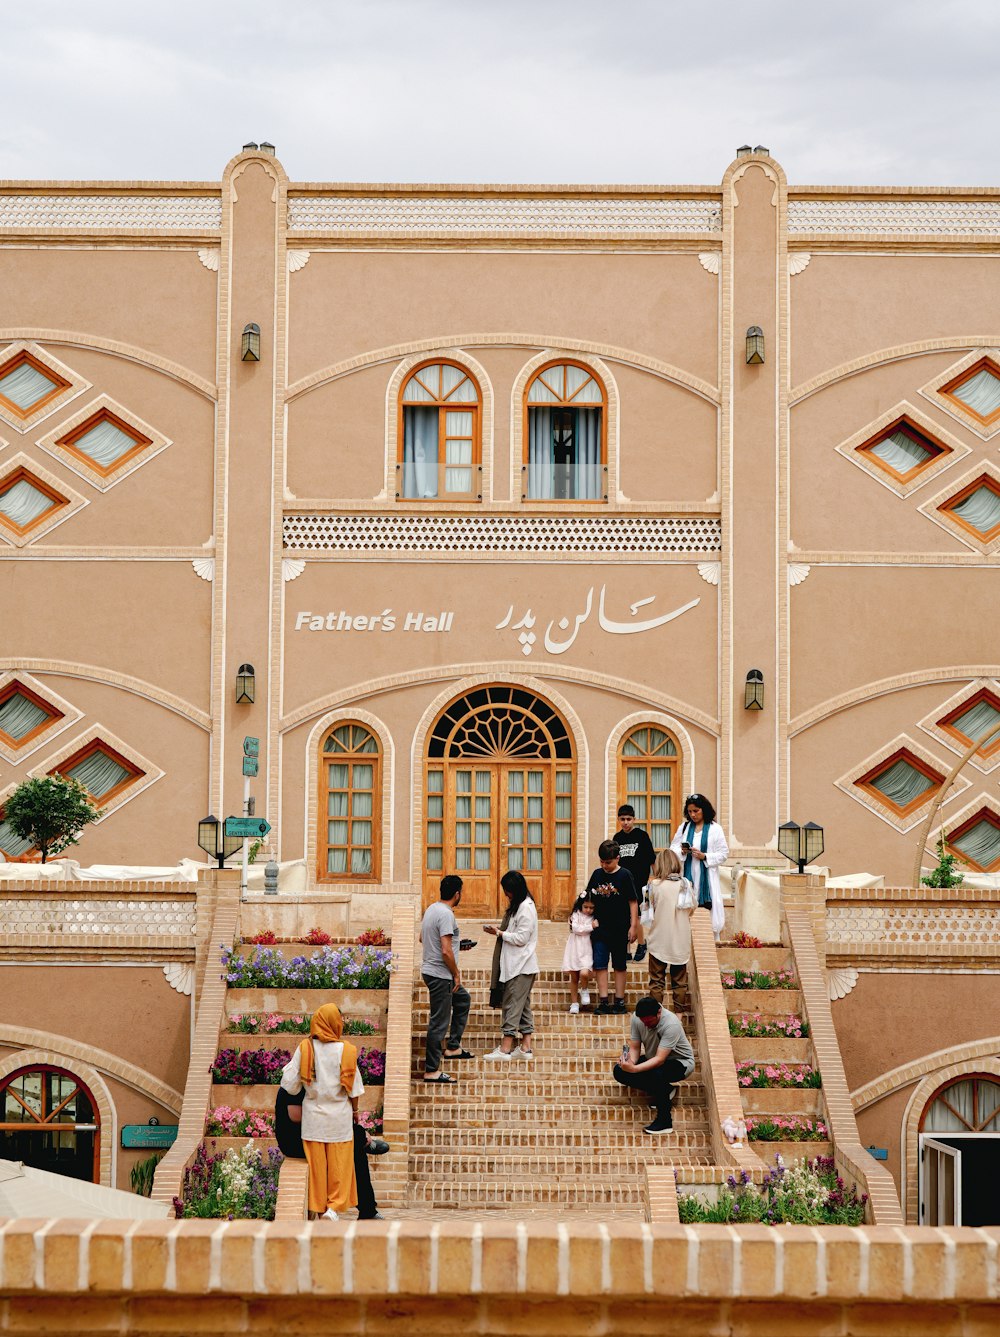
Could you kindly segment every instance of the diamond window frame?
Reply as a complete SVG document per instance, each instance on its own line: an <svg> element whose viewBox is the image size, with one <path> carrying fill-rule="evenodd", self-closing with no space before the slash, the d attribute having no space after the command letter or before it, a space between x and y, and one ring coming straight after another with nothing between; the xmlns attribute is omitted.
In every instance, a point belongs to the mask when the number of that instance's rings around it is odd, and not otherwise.
<svg viewBox="0 0 1000 1337"><path fill-rule="evenodd" d="M836 787L899 832L905 834L917 825L934 799L950 768L908 735L901 734L836 780ZM905 754L905 759L937 783L903 810L889 802L882 793L867 783ZM953 796L968 788L971 782L959 775L950 792Z"/></svg>
<svg viewBox="0 0 1000 1337"><path fill-rule="evenodd" d="M933 478L968 454L971 448L946 432L908 401L903 400L835 447L836 451L899 497L904 498L921 488ZM937 448L937 454L903 476L872 453L871 448L897 427L908 428Z"/></svg>
<svg viewBox="0 0 1000 1337"><path fill-rule="evenodd" d="M1000 523L995 527L991 537L986 537L948 509L948 505L960 502L987 479L993 484L993 489L1000 498L1000 470L989 461L981 459L975 467L957 480L953 480L948 487L922 503L918 508L920 512L952 536L978 552L988 556L1000 550Z"/></svg>
<svg viewBox="0 0 1000 1337"><path fill-rule="evenodd" d="M24 453L20 452L0 465L0 491L12 480L24 478L58 503L54 509L50 508L22 529L4 516L0 514L0 539L15 547L27 546L62 523L90 502Z"/></svg>
<svg viewBox="0 0 1000 1337"><path fill-rule="evenodd" d="M1000 349L981 347L974 350L923 386L920 391L929 401L984 440L989 440L1000 431L1000 408L985 419L949 393L987 362L991 363L1000 379Z"/></svg>
<svg viewBox="0 0 1000 1337"><path fill-rule="evenodd" d="M101 724L96 722L87 731L67 744L57 753L46 758L45 762L30 772L31 778L61 774L69 766L77 764L98 747L102 747L134 774L132 778L123 782L104 797L94 801L101 810L99 823L134 799L163 777L164 771Z"/></svg>
<svg viewBox="0 0 1000 1337"><path fill-rule="evenodd" d="M157 431L142 419L106 394L101 394L69 419L38 440L37 444L103 493L172 444L172 440ZM75 444L90 428L109 420L135 440L135 445L105 469Z"/></svg>
<svg viewBox="0 0 1000 1337"><path fill-rule="evenodd" d="M23 858L29 857L37 853L37 847L32 846L27 849L17 856L10 856L0 845L0 863L7 862L18 862ZM12 782L0 791L0 824L5 819L5 804L17 787L17 782Z"/></svg>
<svg viewBox="0 0 1000 1337"><path fill-rule="evenodd" d="M0 350L0 378L15 365L27 360L43 374L55 377L61 384L26 411L20 409L0 393L0 418L21 433L27 432L38 423L91 387L92 383L36 343L29 341L13 341Z"/></svg>
<svg viewBox="0 0 1000 1337"><path fill-rule="evenodd" d="M1000 679L983 677L971 682L920 721L920 728L956 754L961 754L967 749L968 743L964 734L949 726L948 721L963 712L985 696L990 696L1000 710ZM984 774L989 774L1000 767L1000 741L991 746L985 754L975 751L968 763Z"/></svg>
<svg viewBox="0 0 1000 1337"><path fill-rule="evenodd" d="M943 839L946 851L955 854L959 861L959 871L970 872L975 875L1000 871L1000 857L987 869L975 864L959 849L951 844L951 838L962 833L976 824L977 820L984 817L1000 830L1000 804L988 792L981 792L958 812L943 821L928 837L927 849L936 849L939 840Z"/></svg>
<svg viewBox="0 0 1000 1337"><path fill-rule="evenodd" d="M19 670L0 673L0 705L19 690L39 705L52 713L49 720L39 726L18 743L0 729L0 755L9 762L18 764L79 720L83 712L27 673Z"/></svg>

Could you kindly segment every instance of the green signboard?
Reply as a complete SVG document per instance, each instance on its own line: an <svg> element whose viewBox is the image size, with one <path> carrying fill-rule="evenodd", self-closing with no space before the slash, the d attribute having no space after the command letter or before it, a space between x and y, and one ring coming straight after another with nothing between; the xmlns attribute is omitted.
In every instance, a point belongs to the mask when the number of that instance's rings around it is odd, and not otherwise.
<svg viewBox="0 0 1000 1337"><path fill-rule="evenodd" d="M259 762L256 757L244 755L242 766L242 772L245 777L256 778L259 773Z"/></svg>
<svg viewBox="0 0 1000 1337"><path fill-rule="evenodd" d="M227 837L246 839L263 839L271 829L270 823L263 818L253 817L226 817L224 833Z"/></svg>
<svg viewBox="0 0 1000 1337"><path fill-rule="evenodd" d="M174 1143L178 1133L178 1125L123 1125L121 1129L121 1145L123 1149L167 1149Z"/></svg>
<svg viewBox="0 0 1000 1337"><path fill-rule="evenodd" d="M244 756L249 757L259 757L259 738L256 737L246 736L243 742L243 748Z"/></svg>

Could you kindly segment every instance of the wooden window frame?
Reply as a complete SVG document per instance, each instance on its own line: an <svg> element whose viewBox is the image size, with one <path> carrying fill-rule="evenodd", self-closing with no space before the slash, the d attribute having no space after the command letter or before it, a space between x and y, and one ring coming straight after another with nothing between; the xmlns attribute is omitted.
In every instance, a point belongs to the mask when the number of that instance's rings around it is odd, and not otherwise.
<svg viewBox="0 0 1000 1337"><path fill-rule="evenodd" d="M96 752L101 751L129 771L127 778L98 798L91 794L91 801L97 806L103 808L116 799L137 781L146 775L145 771L98 737L90 740L77 751L49 771L50 776L60 775L67 779L66 772Z"/></svg>
<svg viewBox="0 0 1000 1337"><path fill-rule="evenodd" d="M954 508L982 486L986 487L1000 499L1000 485L989 473L983 473L974 478L959 491L938 506L937 510L963 529L974 538L978 544L991 543L1000 535L1000 521L987 532L980 531L955 512Z"/></svg>
<svg viewBox="0 0 1000 1337"><path fill-rule="evenodd" d="M397 397L397 457L396 466L397 486L395 494L397 502L425 505L482 503L482 442L483 392L478 380L471 370L460 363L445 357L429 357L410 369L400 385ZM405 412L407 408L438 409L438 471L443 471L447 467L467 467L463 466L446 466L444 460L447 436L446 427L446 415L448 411L471 412L473 416L472 439L472 462L469 466L476 484L468 494L445 493L442 486L438 487L439 496L432 498L408 497L401 492L405 445ZM404 402L405 391L408 384L430 366L449 366L460 372L474 386L477 396L476 401L454 401L438 398L431 401ZM421 380L420 384L430 393L429 387Z"/></svg>
<svg viewBox="0 0 1000 1337"><path fill-rule="evenodd" d="M378 733L371 725L355 718L347 717L337 720L323 731L319 744L317 833L317 880L326 883L362 882L367 883L381 883L381 855L383 812L383 745ZM348 868L342 873L329 872L327 868L328 856L330 848L327 824L329 820L327 798L329 791L326 778L326 764L337 757L350 761L368 761L373 764L371 870L368 874L350 872L351 841L347 842ZM374 739L377 746L376 752L345 751L337 753L327 753L324 749L325 742L336 730L346 726L361 728ZM350 798L354 792L350 786L347 791L349 796L348 822L354 820L350 807Z"/></svg>
<svg viewBox="0 0 1000 1337"><path fill-rule="evenodd" d="M27 535L36 526L51 519L54 511L70 505L70 501L53 487L35 475L25 465L20 465L10 473L0 478L0 493L4 494L20 481L27 481L38 491L43 493L54 503L54 507L49 507L24 526L19 525L0 511L0 523L19 536Z"/></svg>
<svg viewBox="0 0 1000 1337"><path fill-rule="evenodd" d="M989 357L985 355L974 364L961 372L939 388L938 393L948 398L962 412L967 414L983 425L988 427L1000 419L1000 406L985 417L955 395L954 391L978 374L981 370L989 370L999 382L1000 380L1000 367Z"/></svg>
<svg viewBox="0 0 1000 1337"><path fill-rule="evenodd" d="M973 1083L973 1119L977 1121L975 1128L967 1125L969 1133L983 1133L985 1123L978 1121L978 1084L985 1082L991 1085L1000 1086L1000 1080L993 1074L978 1072L970 1072L949 1080L937 1088L925 1103L918 1126L918 1132L922 1133L926 1131L926 1120L931 1109L938 1100L943 1099L948 1091L966 1082ZM955 1117L965 1122L964 1117L949 1102L945 1100ZM998 1111L994 1111L986 1122L991 1122L998 1117ZM947 1133L936 1132L932 1130L930 1136L948 1136Z"/></svg>
<svg viewBox="0 0 1000 1337"><path fill-rule="evenodd" d="M52 1064L39 1063L21 1067L0 1080L0 1103L4 1103L8 1088L20 1077L36 1073L56 1075L75 1083L74 1091L52 1110L45 1119L15 1123L5 1123L0 1112L0 1131L17 1133L33 1127L41 1129L77 1129L78 1124L52 1124L52 1117L68 1103L78 1091L84 1094L91 1106L94 1129L94 1139L92 1183L100 1184L100 1151L102 1124L99 1106L90 1088L71 1071ZM32 1113L15 1094L14 1098L28 1113Z"/></svg>
<svg viewBox="0 0 1000 1337"><path fill-rule="evenodd" d="M953 725L953 721L964 714L981 701L987 699L1000 713L1000 699L989 688L984 686L967 698L940 720L936 721L938 727L956 739L964 750L973 740ZM977 747L974 755L985 758L995 755L1000 749L1000 736L986 748Z"/></svg>
<svg viewBox="0 0 1000 1337"><path fill-rule="evenodd" d="M930 765L919 758L906 747L901 747L888 757L881 760L860 777L853 781L854 785L861 789L876 802L886 807L901 817L906 817L930 801L936 789L943 784L945 777L934 770ZM883 774L900 760L904 760L932 782L932 788L925 790L908 804L902 807L892 801L871 782Z"/></svg>
<svg viewBox="0 0 1000 1337"><path fill-rule="evenodd" d="M51 705L43 698L15 678L0 690L0 707L17 694L25 697L38 707L45 710L47 718L36 726L19 740L15 739L0 727L0 739L13 750L18 750L32 742L55 722L64 717L64 713Z"/></svg>
<svg viewBox="0 0 1000 1337"><path fill-rule="evenodd" d="M0 391L0 401L7 410L22 420L26 420L39 414L42 409L56 398L72 387L72 383L25 349L22 349L7 363L0 366L0 380L26 362L51 382L56 382L51 391L44 395L25 409L21 408Z"/></svg>
<svg viewBox="0 0 1000 1337"><path fill-rule="evenodd" d="M55 441L56 445L64 448L77 458L88 468L106 478L115 473L141 452L153 444L153 440L126 422L106 406L102 406L97 412ZM102 465L75 444L91 430L107 420L133 440L133 447L118 457L107 466Z"/></svg>
<svg viewBox="0 0 1000 1337"><path fill-rule="evenodd" d="M907 486L945 455L953 453L951 448L938 441L920 429L903 414L894 421L883 427L874 435L855 448L857 452L899 483ZM930 447L933 452L926 460L910 468L906 473L901 473L877 455L873 449L895 431L901 431L921 446Z"/></svg>
<svg viewBox="0 0 1000 1337"><path fill-rule="evenodd" d="M553 505L560 508L570 505L578 505L584 507L603 507L608 505L607 479L608 475L608 391L602 377L587 363L571 358L554 358L533 372L525 385L523 394L522 437L522 480L526 480L529 463L530 437L530 409L537 407L562 408L585 407L601 410L601 468L605 477L603 497L592 499L570 498L533 498L528 496L526 481L522 483L521 500L533 506ZM574 405L573 400L563 398L556 403L532 405L529 400L532 385L554 367L574 366L585 372L599 388L601 393L601 404Z"/></svg>
<svg viewBox="0 0 1000 1337"><path fill-rule="evenodd" d="M668 823L672 840L680 824L674 806L674 798L681 796L681 773L682 753L679 740L672 732L661 724L640 722L628 728L619 741L617 750L618 772L618 806L628 802L627 769L629 765L660 765L668 767L672 772L670 793L671 803L671 815ZM673 756L665 753L662 759L647 753L631 757L624 756L624 747L634 734L643 729L655 729L666 736L674 744L675 752ZM651 810L652 791L646 790L646 798L650 812L644 820L643 829L649 834L653 821Z"/></svg>
<svg viewBox="0 0 1000 1337"><path fill-rule="evenodd" d="M33 861L33 856L38 854L38 846L31 846L19 855L10 855L0 847L0 853L6 861L14 863L26 860ZM0 806L0 824L5 820L5 808Z"/></svg>
<svg viewBox="0 0 1000 1337"><path fill-rule="evenodd" d="M984 819L997 830L1000 831L1000 818L990 808L983 806L953 830L946 833L944 839L946 848L962 862L978 871L988 873L1000 869L1000 856L988 866L980 865L953 843L954 839L962 835Z"/></svg>

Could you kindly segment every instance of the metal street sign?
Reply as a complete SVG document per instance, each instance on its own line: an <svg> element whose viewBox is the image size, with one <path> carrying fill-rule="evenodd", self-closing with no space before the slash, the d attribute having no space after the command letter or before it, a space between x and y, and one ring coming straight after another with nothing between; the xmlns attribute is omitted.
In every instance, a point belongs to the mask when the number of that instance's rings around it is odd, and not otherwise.
<svg viewBox="0 0 1000 1337"><path fill-rule="evenodd" d="M259 757L259 745L260 741L258 737L245 736L243 743L243 748L244 756L254 758Z"/></svg>
<svg viewBox="0 0 1000 1337"><path fill-rule="evenodd" d="M178 1136L178 1125L124 1125L121 1129L121 1148L142 1149L162 1149L170 1147Z"/></svg>
<svg viewBox="0 0 1000 1337"><path fill-rule="evenodd" d="M242 772L245 777L256 778L259 773L259 762L257 758L253 756L245 755L242 764Z"/></svg>
<svg viewBox="0 0 1000 1337"><path fill-rule="evenodd" d="M225 822L224 834L228 837L247 839L262 839L271 831L271 826L265 819L257 817L226 817Z"/></svg>

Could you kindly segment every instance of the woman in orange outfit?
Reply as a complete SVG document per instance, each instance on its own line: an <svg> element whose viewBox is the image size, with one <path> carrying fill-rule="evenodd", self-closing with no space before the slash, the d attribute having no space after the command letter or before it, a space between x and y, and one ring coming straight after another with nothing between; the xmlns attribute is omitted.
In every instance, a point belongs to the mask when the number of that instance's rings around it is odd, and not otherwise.
<svg viewBox="0 0 1000 1337"><path fill-rule="evenodd" d="M330 1002L321 1006L312 1017L309 1038L302 1041L283 1070L280 1086L292 1096L306 1088L302 1107L302 1140L309 1171L309 1209L325 1219L336 1220L339 1213L358 1203L353 1154L353 1125L358 1119L358 1100L364 1089L357 1067L356 1045L341 1040L343 1023L339 1008Z"/></svg>

